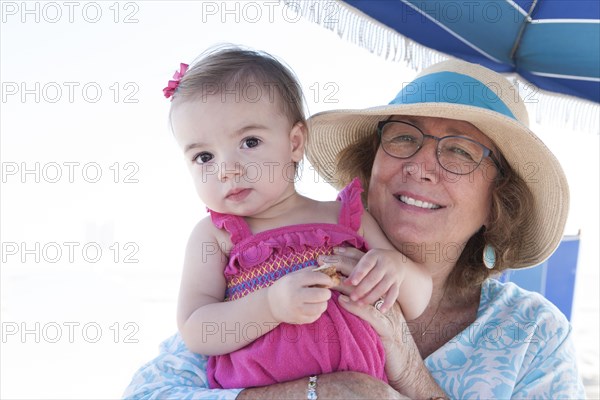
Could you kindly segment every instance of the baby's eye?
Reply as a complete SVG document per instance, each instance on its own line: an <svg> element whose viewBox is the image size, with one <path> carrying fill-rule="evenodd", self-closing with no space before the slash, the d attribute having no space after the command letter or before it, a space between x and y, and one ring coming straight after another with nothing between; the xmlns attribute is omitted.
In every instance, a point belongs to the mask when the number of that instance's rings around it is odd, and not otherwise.
<svg viewBox="0 0 600 400"><path fill-rule="evenodd" d="M242 145L242 148L252 148L257 146L261 143L260 139L254 137L244 138Z"/></svg>
<svg viewBox="0 0 600 400"><path fill-rule="evenodd" d="M193 157L193 162L200 164L202 164L208 162L214 158L213 154L212 154L208 152L202 152Z"/></svg>

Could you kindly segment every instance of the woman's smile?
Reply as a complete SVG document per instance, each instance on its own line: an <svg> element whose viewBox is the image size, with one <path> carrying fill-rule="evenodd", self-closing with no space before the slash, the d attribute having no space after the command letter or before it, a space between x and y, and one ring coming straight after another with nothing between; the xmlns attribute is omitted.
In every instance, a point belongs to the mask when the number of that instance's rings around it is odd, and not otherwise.
<svg viewBox="0 0 600 400"><path fill-rule="evenodd" d="M417 196L405 194L396 194L395 197L402 203L412 208L415 208L427 210L436 210L442 208L442 206L433 202L425 200L419 199Z"/></svg>

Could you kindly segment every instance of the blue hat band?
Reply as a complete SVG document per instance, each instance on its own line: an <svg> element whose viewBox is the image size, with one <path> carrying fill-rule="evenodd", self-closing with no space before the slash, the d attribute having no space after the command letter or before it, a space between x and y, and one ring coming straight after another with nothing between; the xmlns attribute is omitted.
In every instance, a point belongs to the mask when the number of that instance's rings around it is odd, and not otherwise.
<svg viewBox="0 0 600 400"><path fill-rule="evenodd" d="M496 93L502 90L501 86L492 82L487 85L469 76L452 72L445 71L430 74L420 77L404 86L395 98L388 104L447 103L478 107L495 111L516 120L514 115ZM516 86L514 96L519 96Z"/></svg>

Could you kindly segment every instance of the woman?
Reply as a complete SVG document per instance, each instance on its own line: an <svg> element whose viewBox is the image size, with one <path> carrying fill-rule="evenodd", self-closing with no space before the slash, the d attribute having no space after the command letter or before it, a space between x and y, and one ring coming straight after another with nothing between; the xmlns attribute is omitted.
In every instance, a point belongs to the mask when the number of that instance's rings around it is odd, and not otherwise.
<svg viewBox="0 0 600 400"><path fill-rule="evenodd" d="M391 242L406 256L404 267L411 263L430 273L434 282L432 298L425 312L416 320L406 321L398 308L383 314L370 304L378 300L367 295L362 302L351 301L365 294L362 283L340 296L341 305L369 322L381 336L386 352L386 371L390 385L350 371L320 376L316 384L307 379L267 387L216 393L185 386L180 377L185 369L190 386L205 383L200 359L182 349L179 337L171 340L172 348L141 370L127 392L133 397L198 395L249 398L310 397L332 398L534 398L582 398L586 396L578 374L569 323L556 307L540 296L488 278L507 268L520 268L537 264L548 258L560 242L568 210L568 186L559 162L529 129L526 110L514 87L505 78L485 68L460 61L446 61L426 69L388 105L364 110L343 110L318 114L310 119L311 138L306 156L322 175L339 188L358 175L367 189L366 205ZM335 264L345 274L363 270L372 259L386 260L385 253L374 250L361 259L361 251L347 249L324 261ZM176 371L163 369L164 365L176 366Z"/></svg>

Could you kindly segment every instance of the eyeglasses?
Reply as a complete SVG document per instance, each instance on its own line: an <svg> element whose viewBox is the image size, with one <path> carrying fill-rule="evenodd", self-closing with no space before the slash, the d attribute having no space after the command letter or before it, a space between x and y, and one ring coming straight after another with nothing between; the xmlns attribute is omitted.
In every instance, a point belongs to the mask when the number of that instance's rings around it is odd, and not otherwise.
<svg viewBox="0 0 600 400"><path fill-rule="evenodd" d="M396 158L404 159L412 157L422 148L425 138L430 138L437 141L436 157L439 164L446 171L459 175L465 175L474 171L481 163L484 158L489 157L501 173L502 171L498 161L489 148L476 141L464 136L447 136L440 138L430 135L424 134L418 127L406 122L391 120L378 122L377 128L383 150L389 155Z"/></svg>

